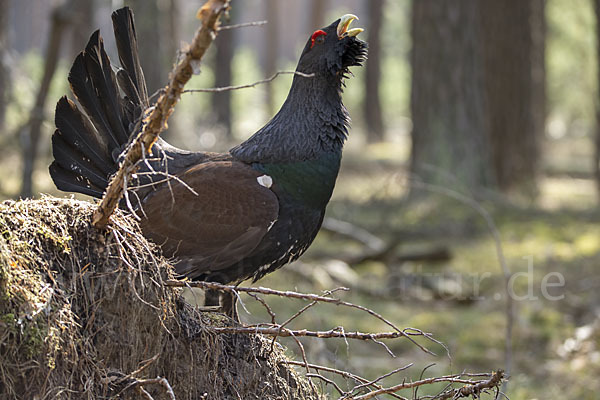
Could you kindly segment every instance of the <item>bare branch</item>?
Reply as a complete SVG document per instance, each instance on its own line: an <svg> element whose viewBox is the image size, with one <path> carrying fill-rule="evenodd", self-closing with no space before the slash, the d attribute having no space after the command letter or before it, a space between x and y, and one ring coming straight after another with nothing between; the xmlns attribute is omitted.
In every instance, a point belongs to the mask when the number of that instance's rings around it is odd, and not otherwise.
<svg viewBox="0 0 600 400"><path fill-rule="evenodd" d="M373 386L378 382L388 377L397 373L405 370L413 366L413 363L410 363L406 365L389 372L373 380L354 387L351 392L353 392L366 387Z"/></svg>
<svg viewBox="0 0 600 400"><path fill-rule="evenodd" d="M450 398L454 399L471 396L478 396L483 391L496 388L501 384L504 377L504 373L501 369L492 373L491 377L487 380L475 381L461 378L461 375L450 375L446 376L429 378L411 382L404 382L400 384L386 388L379 389L360 396L346 398L353 400L368 400L380 395L392 393L405 389L414 388L435 383L443 382L464 384L465 386L450 391L441 395L440 399L446 399Z"/></svg>
<svg viewBox="0 0 600 400"><path fill-rule="evenodd" d="M341 376L347 379L351 379L355 381L363 384L368 383L377 389L382 388L374 382L376 381L369 381L369 380L359 376L346 371L340 370L334 368L313 364L309 364L309 367L313 369L333 373ZM304 366L305 364L297 361L285 360L283 363L300 366ZM407 399L394 393L389 393L388 395L401 400L405 400Z"/></svg>
<svg viewBox="0 0 600 400"><path fill-rule="evenodd" d="M270 77L250 84L234 86L229 86L214 88L192 89L184 90L183 93L190 93L219 92L230 91L248 88L252 88L262 84L268 83L274 80L279 76L289 74L297 75L302 77L309 78L314 77L314 74L307 74L297 71L279 71Z"/></svg>
<svg viewBox="0 0 600 400"><path fill-rule="evenodd" d="M172 388L167 379L163 377L158 376L157 378L149 379L136 379L124 389L124 391L131 388L139 388L149 396L149 394L144 390L143 386L157 384L163 387L167 395L170 400L176 400L176 397Z"/></svg>
<svg viewBox="0 0 600 400"><path fill-rule="evenodd" d="M263 299L259 296L253 293L248 293L248 295L252 297L260 303L261 303L266 310L269 315L271 319L271 322L274 326L276 323L276 316L272 309L264 299Z"/></svg>
<svg viewBox="0 0 600 400"><path fill-rule="evenodd" d="M261 21L258 21L243 23L229 25L219 26L218 31L248 27L263 26L265 25L269 22L265 20Z"/></svg>
<svg viewBox="0 0 600 400"><path fill-rule="evenodd" d="M206 289L220 290L226 292L235 292L258 293L266 295L274 295L284 297L315 301L353 308L366 312L384 323L396 331L396 337L405 337L415 345L428 354L434 355L436 354L414 340L411 336L422 336L435 343L443 346L447 350L443 344L433 338L431 334L414 328L409 328L401 329L391 322L376 312L363 306L343 301L336 298L320 296L313 294L307 294L289 291L282 291L261 287L254 288L244 287L238 287L230 285L224 285L213 282L205 282L201 281L191 282L173 280L165 281L165 286L178 287L194 287ZM342 290L347 291L347 288L337 288L336 290ZM373 339L380 339L378 336Z"/></svg>
<svg viewBox="0 0 600 400"><path fill-rule="evenodd" d="M477 383L468 385L455 389L450 390L437 398L442 400L446 399L456 399L471 396L475 398L479 397L479 394L487 390L495 389L499 389L500 385L504 379L504 372L501 370L494 372L491 377L487 380L481 381Z"/></svg>
<svg viewBox="0 0 600 400"><path fill-rule="evenodd" d="M309 378L318 378L331 385L334 386L340 395L344 395L344 391L332 380L325 377L319 374L315 373L307 373L305 376Z"/></svg>
<svg viewBox="0 0 600 400"><path fill-rule="evenodd" d="M367 340L394 339L406 337L402 332L379 332L375 333L361 332L356 331L352 332L348 332L342 331L337 328L325 331L311 331L306 329L296 330L292 330L287 328L283 328L279 325L269 326L239 326L217 327L210 327L206 330L216 333L221 334L237 333L238 334L261 334L270 336L295 337L341 338L362 340Z"/></svg>
<svg viewBox="0 0 600 400"><path fill-rule="evenodd" d="M171 73L169 83L158 99L154 107L148 109L145 117L143 130L128 147L118 171L112 179L102 200L93 215L92 222L96 227L101 228L106 226L110 217L117 205L123 194L124 177L129 176L137 170L137 164L145 152L149 152L161 132L166 128L168 120L181 96L184 86L194 74L195 66L199 63L208 47L216 36L218 22L221 15L229 6L229 0L208 0L197 14L203 24L197 31L189 48L186 52L184 57L178 64Z"/></svg>

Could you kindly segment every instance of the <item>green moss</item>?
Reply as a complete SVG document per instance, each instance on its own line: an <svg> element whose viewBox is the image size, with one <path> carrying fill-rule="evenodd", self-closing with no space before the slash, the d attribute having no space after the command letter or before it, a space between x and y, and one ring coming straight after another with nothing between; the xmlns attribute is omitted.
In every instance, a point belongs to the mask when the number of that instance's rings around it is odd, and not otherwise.
<svg viewBox="0 0 600 400"><path fill-rule="evenodd" d="M9 329L13 329L16 324L16 319L14 314L12 313L8 313L1 316L0 317L0 321L3 325Z"/></svg>
<svg viewBox="0 0 600 400"><path fill-rule="evenodd" d="M69 246L69 242L73 239L68 235L63 236L56 233L57 232L41 222L38 226L37 234L38 233L44 238L51 241L56 247L60 248L63 252L68 254L71 250Z"/></svg>

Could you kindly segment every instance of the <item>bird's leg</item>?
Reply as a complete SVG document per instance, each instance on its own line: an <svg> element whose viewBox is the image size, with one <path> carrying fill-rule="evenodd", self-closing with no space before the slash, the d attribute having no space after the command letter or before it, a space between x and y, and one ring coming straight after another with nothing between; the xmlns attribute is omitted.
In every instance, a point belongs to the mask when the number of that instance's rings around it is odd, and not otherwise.
<svg viewBox="0 0 600 400"><path fill-rule="evenodd" d="M229 316L234 322L238 324L240 323L239 316L237 310L237 297L235 293L231 292L222 293L221 301L222 301L221 305L221 309L223 313Z"/></svg>
<svg viewBox="0 0 600 400"><path fill-rule="evenodd" d="M205 293L204 306L206 307L215 306L219 306L220 291L213 289L206 289L204 293Z"/></svg>

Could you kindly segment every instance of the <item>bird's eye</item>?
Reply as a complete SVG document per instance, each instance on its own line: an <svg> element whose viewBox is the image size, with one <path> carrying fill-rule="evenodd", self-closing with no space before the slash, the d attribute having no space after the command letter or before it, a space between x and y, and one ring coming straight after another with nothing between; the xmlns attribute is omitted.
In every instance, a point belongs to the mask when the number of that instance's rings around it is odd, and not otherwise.
<svg viewBox="0 0 600 400"><path fill-rule="evenodd" d="M325 41L325 37L327 33L321 30L317 30L312 34L311 39L311 48L313 48L315 44L320 44L324 42Z"/></svg>

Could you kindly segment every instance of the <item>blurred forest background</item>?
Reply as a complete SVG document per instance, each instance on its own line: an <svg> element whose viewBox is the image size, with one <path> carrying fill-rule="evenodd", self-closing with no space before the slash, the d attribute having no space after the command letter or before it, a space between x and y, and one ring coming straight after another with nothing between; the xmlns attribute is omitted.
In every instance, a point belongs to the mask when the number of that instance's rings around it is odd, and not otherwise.
<svg viewBox="0 0 600 400"><path fill-rule="evenodd" d="M425 375L505 367L507 326L512 327L511 378L507 395L513 400L541 398L597 398L600 387L600 263L599 166L600 148L598 76L600 0L234 0L227 24L267 20L266 25L221 31L202 68L186 88L205 88L252 83L282 70L292 70L309 34L349 11L361 17L353 26L367 29L360 36L370 44L370 57L364 68L354 68L343 97L353 121L341 172L323 230L308 253L296 263L262 280L261 286L317 292L341 285L351 287L350 301L370 306L400 326L412 326L430 332L450 348L451 362L442 348L431 348L440 356L432 357L401 340L389 343L397 359L365 343L347 345L342 341L306 341L308 360L374 376L414 361L407 375L417 379L426 365L436 363ZM194 17L200 0L0 0L0 199L38 196L42 193L65 196L54 188L48 174L54 104L68 90L67 69L94 29L100 28L112 59L117 60L109 13L126 3L135 11L143 67L151 92L163 86L183 40L190 40L198 24ZM260 128L282 104L292 79L289 75L254 88L227 92L184 94L164 138L185 149L225 151ZM328 329L342 324L348 330L372 331L386 327L323 304L294 322L296 328ZM242 313L242 319L257 321L269 318L259 305L248 304L251 314ZM278 315L294 314L297 305L282 300L271 305ZM512 279L512 312L507 312L506 279ZM558 283L545 292L547 282Z"/></svg>

